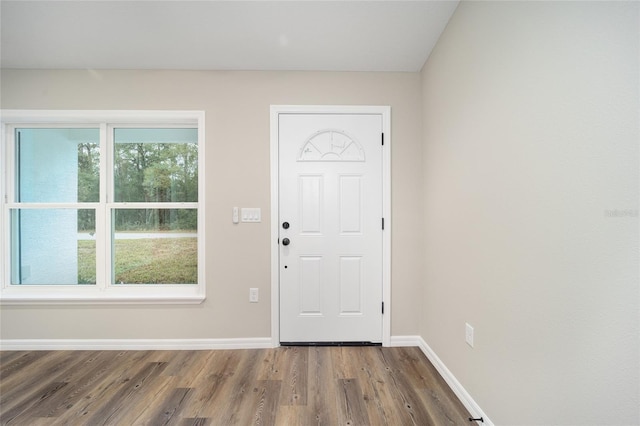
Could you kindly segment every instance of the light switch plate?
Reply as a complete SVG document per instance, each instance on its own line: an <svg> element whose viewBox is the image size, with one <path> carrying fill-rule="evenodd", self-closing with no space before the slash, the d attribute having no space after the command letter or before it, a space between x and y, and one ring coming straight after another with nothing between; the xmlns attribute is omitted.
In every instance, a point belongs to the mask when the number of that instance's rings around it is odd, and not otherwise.
<svg viewBox="0 0 640 426"><path fill-rule="evenodd" d="M261 222L261 209L259 208L242 208L241 211L241 221L244 222Z"/></svg>
<svg viewBox="0 0 640 426"><path fill-rule="evenodd" d="M259 300L259 289L257 288L250 288L250 292L249 301L252 303L257 303Z"/></svg>

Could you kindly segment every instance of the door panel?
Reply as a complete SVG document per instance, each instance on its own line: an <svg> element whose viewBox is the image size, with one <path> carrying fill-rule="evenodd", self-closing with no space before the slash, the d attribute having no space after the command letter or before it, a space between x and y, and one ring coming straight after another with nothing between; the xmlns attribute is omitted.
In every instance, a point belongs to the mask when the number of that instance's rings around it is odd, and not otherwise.
<svg viewBox="0 0 640 426"><path fill-rule="evenodd" d="M346 176L342 175L340 178L339 192L340 190L340 204L339 209L340 231L342 235L349 234L361 234L362 210L362 203L361 184L362 176Z"/></svg>
<svg viewBox="0 0 640 426"><path fill-rule="evenodd" d="M299 282L300 296L300 304L299 315L322 315L320 302L321 294L321 290L320 286L322 281L321 273L322 269L322 262L323 258L320 256L302 256L299 258L300 272Z"/></svg>
<svg viewBox="0 0 640 426"><path fill-rule="evenodd" d="M284 342L314 342L359 341L382 342L382 231L381 227L382 209L382 116L377 114L279 114L278 130L279 174L279 223L289 222L289 228L280 227L280 241L289 240L289 245L279 244L280 307L280 340Z"/></svg>
<svg viewBox="0 0 640 426"><path fill-rule="evenodd" d="M340 315L347 315L362 314L362 300L364 296L363 292L362 271L362 256L340 256L340 272L339 276L340 294Z"/></svg>
<svg viewBox="0 0 640 426"><path fill-rule="evenodd" d="M324 191L323 183L324 177L321 175L310 175L312 176L299 175L299 192L300 196L299 203L300 213L301 233L319 235L322 233L321 226L322 220L321 220L323 212L321 208L322 202L322 198Z"/></svg>

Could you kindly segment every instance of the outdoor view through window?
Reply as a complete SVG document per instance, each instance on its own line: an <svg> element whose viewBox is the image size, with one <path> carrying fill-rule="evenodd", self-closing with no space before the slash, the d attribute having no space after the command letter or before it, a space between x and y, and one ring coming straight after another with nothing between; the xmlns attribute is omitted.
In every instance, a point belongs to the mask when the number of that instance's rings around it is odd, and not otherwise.
<svg viewBox="0 0 640 426"><path fill-rule="evenodd" d="M198 280L198 203L198 128L119 128L109 127L106 139L102 141L100 128L15 128L14 177L15 204L11 211L11 284L16 285L78 284L95 285L102 270L105 282L117 285L128 284L196 284Z"/></svg>

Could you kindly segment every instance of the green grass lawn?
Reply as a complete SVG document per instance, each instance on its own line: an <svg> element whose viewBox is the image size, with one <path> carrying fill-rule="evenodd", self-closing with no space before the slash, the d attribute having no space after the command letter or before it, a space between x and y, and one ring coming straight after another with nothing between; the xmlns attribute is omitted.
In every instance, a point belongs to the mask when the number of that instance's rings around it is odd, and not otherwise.
<svg viewBox="0 0 640 426"><path fill-rule="evenodd" d="M78 240L78 284L96 284L96 245L95 241L87 240Z"/></svg>
<svg viewBox="0 0 640 426"><path fill-rule="evenodd" d="M197 238L166 238L161 239L143 239L115 240L115 282L127 284L169 284L173 283L188 284L197 284ZM89 241L79 240L78 245L78 282L82 284L91 284L96 282L95 241Z"/></svg>

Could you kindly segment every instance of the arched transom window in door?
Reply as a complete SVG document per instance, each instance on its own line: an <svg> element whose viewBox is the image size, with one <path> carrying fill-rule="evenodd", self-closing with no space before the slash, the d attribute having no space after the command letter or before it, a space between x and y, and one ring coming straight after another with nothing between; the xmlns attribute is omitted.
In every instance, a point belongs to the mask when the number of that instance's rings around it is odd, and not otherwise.
<svg viewBox="0 0 640 426"><path fill-rule="evenodd" d="M298 161L340 161L361 162L365 162L365 155L364 150L358 141L343 131L335 129L320 130L307 138L303 144L298 157Z"/></svg>

